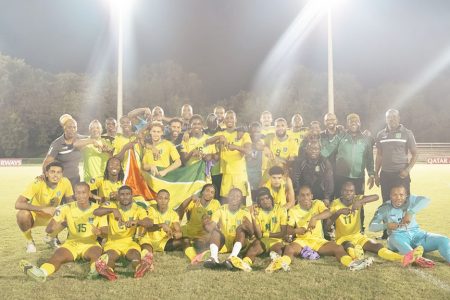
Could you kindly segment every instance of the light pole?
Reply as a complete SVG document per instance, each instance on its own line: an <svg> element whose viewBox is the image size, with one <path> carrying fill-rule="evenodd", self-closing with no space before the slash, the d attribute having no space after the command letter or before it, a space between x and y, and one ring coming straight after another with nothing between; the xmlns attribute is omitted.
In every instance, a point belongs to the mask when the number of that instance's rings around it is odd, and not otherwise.
<svg viewBox="0 0 450 300"><path fill-rule="evenodd" d="M330 113L334 113L334 83L333 62L333 57L332 36L332 29L331 8L331 3L329 3L328 8L328 112Z"/></svg>
<svg viewBox="0 0 450 300"><path fill-rule="evenodd" d="M123 24L124 10L118 5L118 43L117 50L118 48L117 69L117 121L119 121L123 114ZM115 0L120 1L122 0Z"/></svg>

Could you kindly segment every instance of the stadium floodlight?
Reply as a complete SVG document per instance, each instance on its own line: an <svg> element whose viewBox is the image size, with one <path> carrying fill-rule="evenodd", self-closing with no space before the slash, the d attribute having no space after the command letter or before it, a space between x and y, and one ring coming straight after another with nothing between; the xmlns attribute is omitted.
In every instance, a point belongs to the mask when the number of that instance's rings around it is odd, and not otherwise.
<svg viewBox="0 0 450 300"><path fill-rule="evenodd" d="M118 122L123 113L123 63L124 51L123 53L124 45L124 25L125 19L130 15L132 7L134 6L134 0L107 0L110 8L111 13L117 24L117 89L117 118Z"/></svg>

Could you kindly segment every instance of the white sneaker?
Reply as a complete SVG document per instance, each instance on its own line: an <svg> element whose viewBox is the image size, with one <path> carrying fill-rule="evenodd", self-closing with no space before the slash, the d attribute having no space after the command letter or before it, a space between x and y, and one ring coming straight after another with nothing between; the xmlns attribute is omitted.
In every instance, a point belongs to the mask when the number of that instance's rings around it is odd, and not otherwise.
<svg viewBox="0 0 450 300"><path fill-rule="evenodd" d="M37 251L36 247L33 241L29 242L28 242L26 246L26 253L36 253Z"/></svg>
<svg viewBox="0 0 450 300"><path fill-rule="evenodd" d="M277 252L273 251L270 252L270 257L272 261L280 257L280 256Z"/></svg>
<svg viewBox="0 0 450 300"><path fill-rule="evenodd" d="M372 257L368 257L368 258L353 261L348 267L350 271L356 271L364 269L372 265L374 260Z"/></svg>
<svg viewBox="0 0 450 300"><path fill-rule="evenodd" d="M50 248L55 249L59 248L60 246L59 240L55 237L56 238L52 238L48 235L44 237L43 240Z"/></svg>

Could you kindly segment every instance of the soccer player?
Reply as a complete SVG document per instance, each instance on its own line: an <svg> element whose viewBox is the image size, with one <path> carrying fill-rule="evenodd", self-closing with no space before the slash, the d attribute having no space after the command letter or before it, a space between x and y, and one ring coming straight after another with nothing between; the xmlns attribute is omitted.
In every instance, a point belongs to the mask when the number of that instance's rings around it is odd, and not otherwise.
<svg viewBox="0 0 450 300"><path fill-rule="evenodd" d="M180 225L180 220L177 212L169 208L170 194L167 190L163 189L157 193L156 206L149 207L149 217L152 221L152 226L147 229L147 233L141 238L139 242L143 250L143 253L148 253L181 250L186 250L190 246L189 239L183 237ZM185 252L189 259L191 260L196 254L194 249L190 249Z"/></svg>
<svg viewBox="0 0 450 300"><path fill-rule="evenodd" d="M261 129L261 124L258 122L252 122L250 125L249 132L252 142L251 151L246 157L246 162L247 172L252 198L252 203L256 203L256 198L259 186L260 186L262 177L262 162L263 158L264 142L262 138Z"/></svg>
<svg viewBox="0 0 450 300"><path fill-rule="evenodd" d="M75 185L75 201L61 206L56 210L55 215L47 227L47 231L50 232L56 229L58 224L65 222L69 233L67 240L54 253L48 261L43 264L38 268L25 261L20 262L21 267L27 275L36 280L43 282L49 276L58 270L62 264L75 261L79 259L90 261L90 270L88 279L98 275L95 268L95 261L99 258L102 253L102 249L96 239L99 235L106 236L108 227L105 217L95 217L93 211L100 206L95 203L90 203L89 198L90 192L88 183L82 182Z"/></svg>
<svg viewBox="0 0 450 300"><path fill-rule="evenodd" d="M203 118L199 115L193 115L190 120L190 128L191 128L188 140L182 142L180 154L183 165L189 166L203 159L207 159L207 155L211 161L211 154L215 153L215 149L214 145L206 145L206 140L210 137L203 133Z"/></svg>
<svg viewBox="0 0 450 300"><path fill-rule="evenodd" d="M127 116L122 116L119 122L122 133L119 133L116 135L112 145L114 149L113 155L119 158L122 162L122 166L125 167L128 160L128 149L134 146L134 142L137 137L134 132L132 128L132 124L130 118Z"/></svg>
<svg viewBox="0 0 450 300"><path fill-rule="evenodd" d="M112 143L117 133L118 126L117 121L116 119L112 117L108 117L105 121L105 125L106 133L102 135L102 138L109 140L112 145Z"/></svg>
<svg viewBox="0 0 450 300"><path fill-rule="evenodd" d="M220 150L220 166L222 174L223 174L220 192L221 197L225 199L232 187L238 188L244 196L248 196L248 187L245 157L251 150L251 140L248 133L243 133L241 138L236 128L236 115L234 111L227 111L225 115L225 123L227 127L224 131L217 132L214 137L210 138L206 141L207 145L217 143Z"/></svg>
<svg viewBox="0 0 450 300"><path fill-rule="evenodd" d="M79 139L74 142L74 147L81 149L83 160L84 181L90 183L91 179L99 177L103 175L106 165L107 161L111 156L113 151L112 144L108 140L101 137L102 129L103 131L100 121L96 120L90 121L89 128L90 136L86 139Z"/></svg>
<svg viewBox="0 0 450 300"><path fill-rule="evenodd" d="M158 122L153 122L150 131L151 137L152 149L148 149L146 145L145 153L143 159L143 169L151 172L153 176L159 176L164 177L168 173L180 167L181 165L181 161L180 156L174 145L170 142L166 140L162 139L164 128L162 124ZM153 150L153 147L159 151L159 157L155 157Z"/></svg>
<svg viewBox="0 0 450 300"><path fill-rule="evenodd" d="M417 223L415 215L429 204L430 199L423 196L408 195L406 189L403 185L396 185L391 188L390 197L391 200L384 203L377 210L369 226L369 230L374 231L388 230L388 248L403 255L407 254L414 248L422 246L425 253L428 252L438 250L449 265L450 263L450 239L443 235L427 232L421 229ZM434 266L434 262L423 258L415 260L416 264L422 267L430 267Z"/></svg>
<svg viewBox="0 0 450 300"><path fill-rule="evenodd" d="M341 191L341 197L333 201L330 209L333 214L329 221L336 224L336 243L343 246L349 255L354 259L361 259L364 255L364 251L375 253L382 258L390 261L401 262L404 267L414 262L417 258L421 256L424 249L420 246L415 249L410 251L404 255L401 255L385 248L381 243L377 243L360 232L361 230L360 212L362 206L368 203L376 201L379 199L378 195L356 195L354 183L349 181L343 184Z"/></svg>
<svg viewBox="0 0 450 300"><path fill-rule="evenodd" d="M361 260L355 260L345 252L344 248L334 242L324 239L321 220L327 219L332 216L330 211L321 200L313 200L313 195L309 186L301 186L298 193L299 201L298 205L288 211L288 235L295 234L295 240L287 246L284 251L284 255L275 261L273 270L284 268L291 263L294 256L300 254L303 248L307 247L315 251L320 255L331 256L335 256L340 263L351 270L360 270L369 266L373 263L373 259L369 258Z"/></svg>
<svg viewBox="0 0 450 300"><path fill-rule="evenodd" d="M264 111L263 113L262 111L260 118L260 122L262 126L261 133L264 135L266 135L275 133L275 129L273 125L272 127L273 116L272 118L272 113L269 111Z"/></svg>
<svg viewBox="0 0 450 300"><path fill-rule="evenodd" d="M241 208L242 200L242 190L233 187L229 192L228 197L228 204L223 205L220 209L216 210L213 214L210 222L205 223L205 228L210 234L210 249L211 257L204 262L205 268L216 268L220 266L218 255L219 249L221 253L231 253L225 263L229 270L242 265L242 260L237 256L250 237L253 236L253 226L251 222L251 216L247 209Z"/></svg>
<svg viewBox="0 0 450 300"><path fill-rule="evenodd" d="M301 143L305 137L308 133L308 129L307 127L303 127L303 119L301 115L297 113L296 115L295 113L291 119L291 127L288 131L288 135L295 141L296 145L296 149L298 149L299 148ZM295 155L296 156L298 155L298 151Z"/></svg>
<svg viewBox="0 0 450 300"><path fill-rule="evenodd" d="M151 253L146 253L141 259L141 247L133 239L136 233L138 225L146 229L151 227L152 223L145 209L138 205L133 200L132 191L130 187L125 185L118 189L118 203L106 202L94 211L94 215L99 216L107 216L109 227L107 240L104 246L104 253L95 263L97 272L111 281L116 280L117 276L114 271L115 263L120 257L124 257L130 261L135 271L134 277L138 278L142 277L146 272L152 268L153 261L153 257Z"/></svg>
<svg viewBox="0 0 450 300"><path fill-rule="evenodd" d="M266 136L265 143L266 147L264 153L267 158L268 156L268 161L265 167L270 169L270 167L275 166L280 166L286 169L290 167L298 152L298 148L297 144L287 133L287 121L283 118L279 118L275 120L275 134L270 134Z"/></svg>
<svg viewBox="0 0 450 300"><path fill-rule="evenodd" d="M123 186L124 172L121 164L119 159L115 157L111 157L107 162L103 177L99 177L91 180L89 183L91 191L97 191L97 195L93 195L93 198L97 200L99 204L108 201L117 201L117 194L119 187Z"/></svg>
<svg viewBox="0 0 450 300"><path fill-rule="evenodd" d="M181 118L183 123L182 126L182 130L183 132L189 129L190 121L193 115L193 110L192 106L188 104L184 104L181 109Z"/></svg>
<svg viewBox="0 0 450 300"><path fill-rule="evenodd" d="M180 220L183 219L185 212L187 216L187 223L182 228L183 237L186 237L193 241L194 247L190 247L191 249L186 249L185 252L188 252L190 257L194 253L194 257L190 260L192 264L196 264L202 260L205 251L208 246L209 236L208 232L204 229L204 224L208 222L213 214L220 208L220 202L214 198L215 194L215 188L213 184L208 183L203 186L199 197L195 194L187 199L176 209Z"/></svg>
<svg viewBox="0 0 450 300"><path fill-rule="evenodd" d="M292 181L289 177L285 175L283 168L279 166L275 166L269 169L269 179L264 185L270 192L273 198L275 206L285 207L287 210L295 205L295 194L293 186Z"/></svg>
<svg viewBox="0 0 450 300"><path fill-rule="evenodd" d="M221 129L225 129L226 127L225 123L224 125L225 108L222 106L216 106L214 109L213 114L216 116L218 125Z"/></svg>
<svg viewBox="0 0 450 300"><path fill-rule="evenodd" d="M284 247L283 239L286 235L287 223L287 212L285 208L275 205L274 200L268 188L263 187L258 190L257 199L257 207L253 208L251 213L254 232L257 239L250 245L243 260L242 269L245 271L252 271L251 267L257 256L266 253L270 253L272 260L271 264L266 268L266 272L270 273L275 266L275 262L282 254Z"/></svg>
<svg viewBox="0 0 450 300"><path fill-rule="evenodd" d="M24 236L27 241L26 250L27 253L36 253L36 248L32 236L31 229L40 226L47 226L56 210L56 208L61 202L64 197L68 203L72 200L73 192L71 184L69 180L63 176L63 172L64 168L60 162L53 161L46 165L45 170L45 180L37 179L27 187L27 189L16 199L15 207L18 211L16 216L18 225ZM53 247L57 246L57 233L47 237L47 242Z"/></svg>
<svg viewBox="0 0 450 300"><path fill-rule="evenodd" d="M159 106L155 106L152 111L153 122L159 122L163 123L163 122L167 121L167 118L165 117L164 110Z"/></svg>
<svg viewBox="0 0 450 300"><path fill-rule="evenodd" d="M182 120L178 118L172 118L169 122L168 127L168 131L164 138L172 143L176 148L179 154L182 148L183 135L181 134L182 132Z"/></svg>

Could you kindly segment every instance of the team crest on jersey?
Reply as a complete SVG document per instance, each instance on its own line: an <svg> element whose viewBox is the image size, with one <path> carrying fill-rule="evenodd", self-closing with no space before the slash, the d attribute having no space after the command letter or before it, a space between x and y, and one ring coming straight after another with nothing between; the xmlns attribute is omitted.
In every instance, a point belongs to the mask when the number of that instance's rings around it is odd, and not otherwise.
<svg viewBox="0 0 450 300"><path fill-rule="evenodd" d="M58 197L62 196L61 195L61 191L58 191L56 195Z"/></svg>
<svg viewBox="0 0 450 300"><path fill-rule="evenodd" d="M287 150L287 147L283 147L283 152L287 152L288 148Z"/></svg>
<svg viewBox="0 0 450 300"><path fill-rule="evenodd" d="M88 223L91 224L93 224L94 220L94 217L89 217L88 219Z"/></svg>
<svg viewBox="0 0 450 300"><path fill-rule="evenodd" d="M272 217L272 223L276 223L275 224L278 222L277 217Z"/></svg>
<svg viewBox="0 0 450 300"><path fill-rule="evenodd" d="M320 166L317 165L315 168L315 172L320 172Z"/></svg>
<svg viewBox="0 0 450 300"><path fill-rule="evenodd" d="M133 221L134 219L134 217L132 215L130 218L129 216L129 221Z"/></svg>
<svg viewBox="0 0 450 300"><path fill-rule="evenodd" d="M401 133L396 133L395 136L395 138L400 139L401 137Z"/></svg>
<svg viewBox="0 0 450 300"><path fill-rule="evenodd" d="M91 178L90 181L91 184L95 183L95 178Z"/></svg>
<svg viewBox="0 0 450 300"><path fill-rule="evenodd" d="M237 222L236 222L238 226L240 226L242 222L241 220L237 220Z"/></svg>
<svg viewBox="0 0 450 300"><path fill-rule="evenodd" d="M170 220L166 220L163 222L167 225L170 225Z"/></svg>

